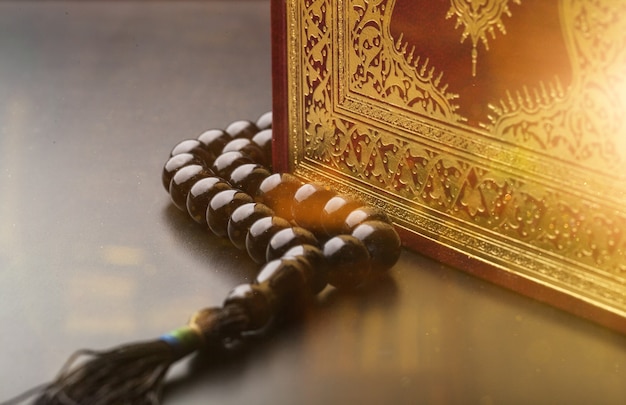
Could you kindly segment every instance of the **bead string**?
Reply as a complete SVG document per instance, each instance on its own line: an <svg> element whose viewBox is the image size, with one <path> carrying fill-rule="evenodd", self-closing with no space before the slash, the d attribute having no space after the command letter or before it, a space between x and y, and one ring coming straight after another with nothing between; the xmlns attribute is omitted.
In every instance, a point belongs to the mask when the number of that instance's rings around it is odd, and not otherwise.
<svg viewBox="0 0 626 405"><path fill-rule="evenodd" d="M238 339L245 333L263 328L273 316L280 313L304 295L317 294L329 284L340 289L353 289L385 273L398 259L400 252L400 240L387 215L348 196L341 195L322 185L302 182L292 174L270 173L272 129L271 125L272 115L269 111L254 122L243 120L233 122L223 130L213 129L202 133L198 138L182 141L173 148L163 170L162 181L175 206L186 213L196 222L209 228L214 234L229 239L236 248L246 251L255 262L263 265L254 282L237 286L227 295L222 308L227 308L240 319L217 333L218 339ZM211 322L211 335L216 336L216 326ZM206 328L199 327L200 333L207 333Z"/></svg>

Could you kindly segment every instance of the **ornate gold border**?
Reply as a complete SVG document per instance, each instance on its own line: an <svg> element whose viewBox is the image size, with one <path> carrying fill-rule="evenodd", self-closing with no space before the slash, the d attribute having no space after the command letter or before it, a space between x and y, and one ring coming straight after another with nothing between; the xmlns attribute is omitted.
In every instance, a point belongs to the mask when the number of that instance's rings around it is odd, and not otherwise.
<svg viewBox="0 0 626 405"><path fill-rule="evenodd" d="M626 158L620 139L626 139L626 125L621 117L626 95L620 92L626 81L626 11L626 3L606 0L562 0L561 11L574 70L574 83L569 89L539 84L537 92L524 89L493 107L492 121L480 128L467 127L454 104L456 96L442 81L442 75L399 41L392 40L388 27L395 0L287 0L289 127L291 170L307 178L329 182L339 189L355 192L391 213L399 225L446 247L467 254L497 268L559 290L626 318L626 172L617 170ZM545 148L547 138L553 141L566 148Z"/></svg>

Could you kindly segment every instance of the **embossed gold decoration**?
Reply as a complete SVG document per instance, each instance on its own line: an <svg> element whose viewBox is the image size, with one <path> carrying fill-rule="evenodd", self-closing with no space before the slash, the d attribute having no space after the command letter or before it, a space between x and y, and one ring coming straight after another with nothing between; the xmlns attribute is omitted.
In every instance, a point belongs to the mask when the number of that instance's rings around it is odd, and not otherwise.
<svg viewBox="0 0 626 405"><path fill-rule="evenodd" d="M491 102L488 122L470 126L458 110L459 93L445 83L445 74L401 38L392 38L389 28L395 0L287 0L288 39L289 139L291 170L304 177L332 183L338 189L354 192L389 212L399 226L423 236L448 249L464 253L498 269L561 292L626 319L626 1L602 0L561 0L559 4L560 20L573 74L572 83L564 84L558 80L510 90L504 98ZM500 24L500 16L508 14L507 1L470 2L453 0L452 9L474 43Z"/></svg>
<svg viewBox="0 0 626 405"><path fill-rule="evenodd" d="M477 45L480 40L487 51L489 48L487 34L495 38L495 31L494 27L499 29L502 34L506 34L505 26L502 20L502 15L512 16L508 6L509 0L451 0L451 6L445 18L449 18L456 16L455 29L462 25L464 28L461 37L461 43L469 36L472 43L471 59L472 63L472 76L476 76L476 69L478 54ZM512 0L513 3L520 4L520 0Z"/></svg>

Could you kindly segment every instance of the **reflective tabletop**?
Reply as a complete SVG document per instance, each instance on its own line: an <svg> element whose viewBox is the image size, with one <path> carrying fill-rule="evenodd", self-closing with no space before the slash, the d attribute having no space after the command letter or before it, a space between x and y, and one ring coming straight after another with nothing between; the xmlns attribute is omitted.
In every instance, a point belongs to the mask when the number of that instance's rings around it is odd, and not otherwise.
<svg viewBox="0 0 626 405"><path fill-rule="evenodd" d="M233 286L253 279L258 268L241 252L194 223L173 207L161 183L161 169L175 143L240 119L255 119L271 108L270 2L252 1L162 2L0 2L0 323L0 402L52 378L70 354L81 347L103 349L127 342L154 338L185 323L193 311L220 304ZM171 371L164 393L164 404L459 404L626 403L626 337L579 318L475 278L410 251L405 251L386 282L348 294L326 289L301 321L284 325L228 359L196 357L182 362Z"/></svg>

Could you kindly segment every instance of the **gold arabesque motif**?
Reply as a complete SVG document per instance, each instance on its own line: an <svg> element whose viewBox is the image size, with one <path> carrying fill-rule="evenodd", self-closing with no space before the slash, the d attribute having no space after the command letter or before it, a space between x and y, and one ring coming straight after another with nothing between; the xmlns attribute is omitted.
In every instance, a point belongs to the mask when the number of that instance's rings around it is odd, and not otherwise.
<svg viewBox="0 0 626 405"><path fill-rule="evenodd" d="M395 0L287 0L288 35L289 129L291 169L302 177L328 182L338 189L353 192L388 211L400 226L501 269L562 291L626 317L626 177L623 168L626 157L626 125L623 117L626 105L626 2L607 0L561 0L560 5L561 20L574 74L572 84L566 87L558 83L537 83L535 88L512 89L505 99L493 101L489 121L478 127L467 126L455 103L459 96L445 84L445 75L429 64L428 56L390 35L389 27Z"/></svg>
<svg viewBox="0 0 626 405"><path fill-rule="evenodd" d="M477 45L480 41L484 46L486 50L489 50L487 34L495 38L495 27L503 34L506 34L505 26L502 20L502 15L512 16L508 5L510 0L450 0L451 6L445 18L456 17L455 29L463 25L463 31L461 37L461 42L470 37L472 44L471 58L472 64L472 76L476 76L476 70L478 55ZM513 3L520 4L520 0L512 0Z"/></svg>

